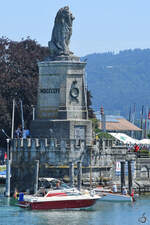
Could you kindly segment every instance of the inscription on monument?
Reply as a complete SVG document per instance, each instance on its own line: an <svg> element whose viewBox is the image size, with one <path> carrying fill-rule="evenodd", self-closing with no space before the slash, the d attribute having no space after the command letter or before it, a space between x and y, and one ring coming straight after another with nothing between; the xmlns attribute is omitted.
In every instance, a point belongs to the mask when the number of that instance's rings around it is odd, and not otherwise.
<svg viewBox="0 0 150 225"><path fill-rule="evenodd" d="M45 87L44 89L40 89L40 93L47 94L48 93L55 94L59 94L60 92L60 88L48 88L46 89Z"/></svg>

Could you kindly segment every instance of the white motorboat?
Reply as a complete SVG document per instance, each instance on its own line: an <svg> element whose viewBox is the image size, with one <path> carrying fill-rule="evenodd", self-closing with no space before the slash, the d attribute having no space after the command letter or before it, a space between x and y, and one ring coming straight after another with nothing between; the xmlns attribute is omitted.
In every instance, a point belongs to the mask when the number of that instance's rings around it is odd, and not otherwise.
<svg viewBox="0 0 150 225"><path fill-rule="evenodd" d="M98 187L94 189L95 193L101 197L99 200L101 201L105 201L120 202L132 202L133 200L133 198L129 195L128 194L124 195L120 193L116 193L111 191L111 189L106 189L102 187Z"/></svg>
<svg viewBox="0 0 150 225"><path fill-rule="evenodd" d="M56 179L52 178L42 178L46 179L46 183L45 187L43 186L38 190L36 194L32 195L25 195L22 193L19 194L19 197L17 205L23 208L29 208L35 210L39 210L60 209L77 209L86 208L91 206L95 204L95 202L101 197L87 191L80 191L75 188L72 188ZM45 182L44 180L42 181Z"/></svg>

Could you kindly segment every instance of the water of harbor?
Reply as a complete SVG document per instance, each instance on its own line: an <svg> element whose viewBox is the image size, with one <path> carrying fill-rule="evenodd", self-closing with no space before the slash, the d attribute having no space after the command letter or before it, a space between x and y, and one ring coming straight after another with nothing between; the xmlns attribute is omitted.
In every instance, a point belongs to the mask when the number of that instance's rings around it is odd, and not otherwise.
<svg viewBox="0 0 150 225"><path fill-rule="evenodd" d="M12 205L11 198L6 198L1 193L0 198L0 225L21 225L19 224L26 225L127 225L146 224L150 224L150 196L143 196L138 198L136 202L130 203L123 203L97 202L91 209L85 210L63 210L51 211L53 210L47 211L33 211L26 209L22 209L16 206Z"/></svg>

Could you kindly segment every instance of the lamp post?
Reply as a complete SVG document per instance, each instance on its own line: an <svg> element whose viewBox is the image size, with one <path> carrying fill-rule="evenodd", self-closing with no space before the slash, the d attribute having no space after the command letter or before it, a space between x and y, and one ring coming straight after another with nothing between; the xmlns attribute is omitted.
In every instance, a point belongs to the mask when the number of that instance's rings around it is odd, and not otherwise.
<svg viewBox="0 0 150 225"><path fill-rule="evenodd" d="M6 139L7 141L7 153L6 168L6 190L5 195L6 197L10 197L10 148L9 143L10 139Z"/></svg>
<svg viewBox="0 0 150 225"><path fill-rule="evenodd" d="M92 148L91 146L90 153L90 191L92 188Z"/></svg>
<svg viewBox="0 0 150 225"><path fill-rule="evenodd" d="M11 135L11 139L13 139L14 135L14 122L15 108L15 97L13 100L13 104L12 117L12 122Z"/></svg>
<svg viewBox="0 0 150 225"><path fill-rule="evenodd" d="M35 120L35 107L36 106L32 105L32 120Z"/></svg>

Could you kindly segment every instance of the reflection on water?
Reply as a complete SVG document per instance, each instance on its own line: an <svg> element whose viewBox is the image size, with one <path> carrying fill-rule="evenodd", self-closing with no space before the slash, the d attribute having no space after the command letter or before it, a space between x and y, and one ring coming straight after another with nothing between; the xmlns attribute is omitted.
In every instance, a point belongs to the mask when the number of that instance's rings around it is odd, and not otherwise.
<svg viewBox="0 0 150 225"><path fill-rule="evenodd" d="M0 197L3 197L5 190L5 185L0 184Z"/></svg>
<svg viewBox="0 0 150 225"><path fill-rule="evenodd" d="M38 223L41 224L46 224L44 225L53 224L65 225L63 224L70 225L85 224L89 224L90 218L90 213L89 211L85 212L87 211L52 211L48 212L45 212L41 213L41 211L38 215L42 223ZM36 213L37 215L37 212Z"/></svg>
<svg viewBox="0 0 150 225"><path fill-rule="evenodd" d="M22 209L16 206L12 206L12 198L7 198L0 196L0 225L21 225L19 224L26 225L137 225L141 224L143 212L147 219L144 224L150 224L150 197L145 197L139 198L136 202L132 203L123 203L97 202L96 204L92 209L88 210L68 210L62 211L64 210L37 211L33 211L25 209Z"/></svg>

